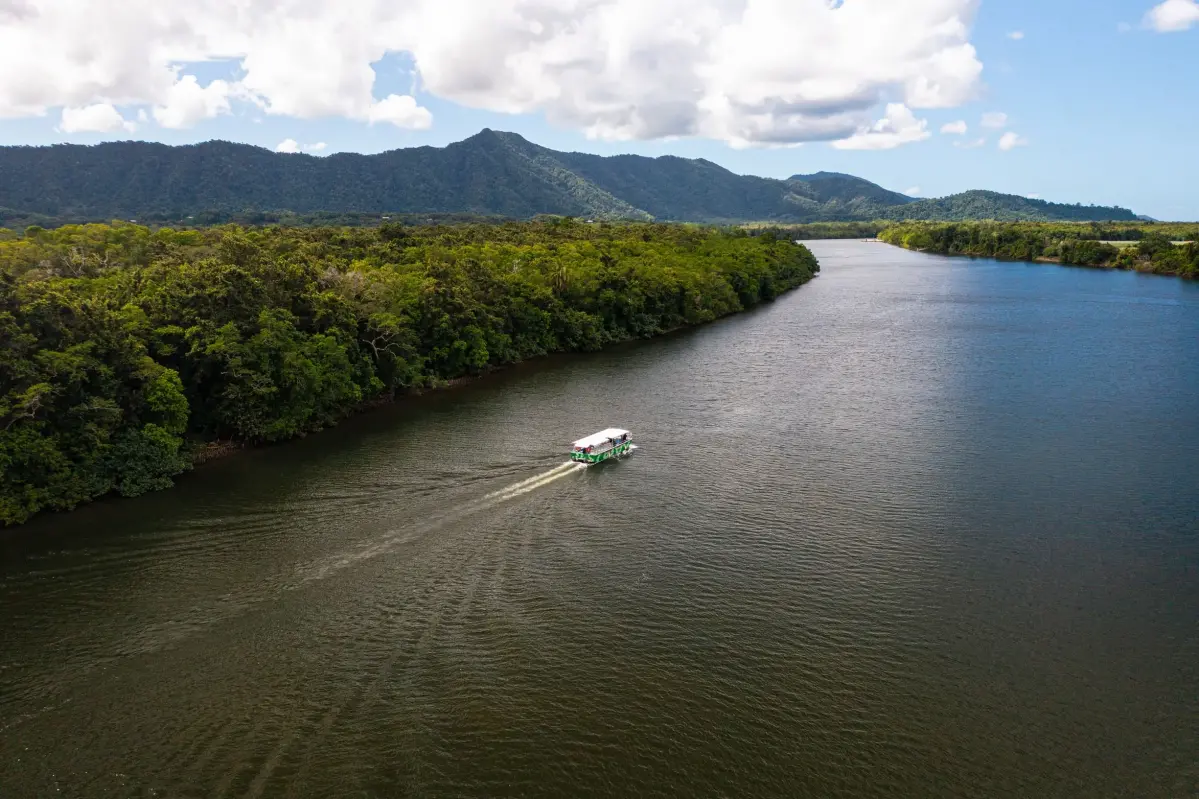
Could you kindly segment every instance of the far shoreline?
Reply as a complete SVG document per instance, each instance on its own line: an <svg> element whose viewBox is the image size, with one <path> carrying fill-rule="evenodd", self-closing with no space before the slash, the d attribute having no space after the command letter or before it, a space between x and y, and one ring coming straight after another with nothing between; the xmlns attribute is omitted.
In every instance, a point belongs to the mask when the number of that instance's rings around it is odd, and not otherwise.
<svg viewBox="0 0 1199 799"><path fill-rule="evenodd" d="M1133 241L1081 236L1076 232L1056 223L1004 222L921 223L898 223L880 232L879 240L890 245L915 252L953 257L988 258L1001 261L1072 266L1103 270L1131 272L1194 280L1199 279L1199 224L1193 230L1171 222L1147 230L1141 239ZM1177 235L1191 236L1180 240Z"/></svg>

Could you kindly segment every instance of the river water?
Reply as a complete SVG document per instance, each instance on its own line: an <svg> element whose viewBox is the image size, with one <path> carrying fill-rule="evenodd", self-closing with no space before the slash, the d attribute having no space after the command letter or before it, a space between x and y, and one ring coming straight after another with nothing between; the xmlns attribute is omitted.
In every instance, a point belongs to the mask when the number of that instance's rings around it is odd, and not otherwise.
<svg viewBox="0 0 1199 799"><path fill-rule="evenodd" d="M891 796L1187 797L1199 792L1199 284L1145 275L926 256L867 242L813 242L822 275L767 307L698 329L597 354L548 359L366 415L321 435L207 464L169 491L44 518L0 536L0 797ZM610 425L631 428L640 448L625 460L582 469L562 468L567 442Z"/></svg>

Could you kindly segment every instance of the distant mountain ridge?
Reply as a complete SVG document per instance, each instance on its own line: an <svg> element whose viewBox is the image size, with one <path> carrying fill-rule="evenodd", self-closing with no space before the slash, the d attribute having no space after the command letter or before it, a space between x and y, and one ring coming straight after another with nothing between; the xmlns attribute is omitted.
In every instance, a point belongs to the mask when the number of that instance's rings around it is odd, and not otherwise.
<svg viewBox="0 0 1199 799"><path fill-rule="evenodd" d="M182 220L197 213L252 211L473 214L528 218L542 213L604 219L633 219L714 223L852 221L884 219L961 220L1134 221L1137 215L1125 208L1059 204L978 190L939 199L917 200L851 175L824 171L783 180L739 175L706 160L632 155L603 156L546 149L516 134L486 130L444 148L414 147L368 155L340 153L324 157L278 153L256 146L220 141L181 146L133 141L86 145L0 147L0 209L55 218L102 220L147 217Z"/></svg>

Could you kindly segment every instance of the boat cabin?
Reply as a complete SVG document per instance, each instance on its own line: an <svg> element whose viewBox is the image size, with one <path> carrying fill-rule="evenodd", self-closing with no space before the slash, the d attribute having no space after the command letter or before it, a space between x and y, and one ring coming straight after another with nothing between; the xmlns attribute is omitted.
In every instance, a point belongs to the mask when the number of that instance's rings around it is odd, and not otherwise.
<svg viewBox="0 0 1199 799"><path fill-rule="evenodd" d="M627 429L609 428L572 443L571 459L578 462L589 463L596 463L628 452L632 446L631 434Z"/></svg>

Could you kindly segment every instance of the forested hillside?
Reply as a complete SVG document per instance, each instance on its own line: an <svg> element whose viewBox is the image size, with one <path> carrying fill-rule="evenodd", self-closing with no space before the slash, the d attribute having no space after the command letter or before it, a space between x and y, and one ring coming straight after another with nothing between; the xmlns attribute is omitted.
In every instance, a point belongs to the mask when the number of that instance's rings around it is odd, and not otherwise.
<svg viewBox="0 0 1199 799"><path fill-rule="evenodd" d="M887 228L878 235L881 240L905 248L942 254L984 256L1125 269L1199 279L1199 225L1143 223L1129 226L975 223L948 224L907 223Z"/></svg>
<svg viewBox="0 0 1199 799"><path fill-rule="evenodd" d="M819 186L822 195L825 199L845 202L861 198L874 201L882 205L902 205L917 201L910 196L888 190L861 178L842 173L822 171L817 173L792 175L788 180Z"/></svg>
<svg viewBox="0 0 1199 799"><path fill-rule="evenodd" d="M598 349L610 343L701 323L759 304L809 280L820 268L807 248L771 236L751 237L744 232L652 224L587 224L560 219L526 223L413 227L391 224L373 228L216 228L180 231L127 224L74 226L0 237L0 524L17 524L42 509L64 509L113 491L129 496L168 486L204 441L263 442L290 438L331 424L361 405L549 352Z"/></svg>
<svg viewBox="0 0 1199 799"><path fill-rule="evenodd" d="M276 216L324 214L372 215L375 224L385 215L464 214L526 219L545 213L595 219L681 221L704 223L870 221L881 219L952 219L1135 220L1128 209L1053 204L989 192L972 192L938 200L915 200L851 175L824 172L781 180L739 175L711 162L674 157L610 156L558 152L532 143L515 134L487 130L445 148L417 147L369 155L341 153L324 157L273 152L257 147L218 141L175 147L145 142L115 142L92 146L0 147L0 225L15 227L120 219L182 226L267 214Z"/></svg>
<svg viewBox="0 0 1199 799"><path fill-rule="evenodd" d="M959 221L971 220L1077 222L1098 221L1137 221L1137 216L1127 209L1056 203L987 191L975 190L943 198L921 200L904 206L901 211L884 214L886 218L902 220Z"/></svg>

